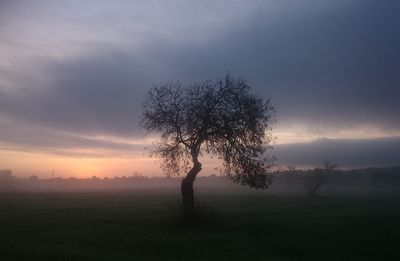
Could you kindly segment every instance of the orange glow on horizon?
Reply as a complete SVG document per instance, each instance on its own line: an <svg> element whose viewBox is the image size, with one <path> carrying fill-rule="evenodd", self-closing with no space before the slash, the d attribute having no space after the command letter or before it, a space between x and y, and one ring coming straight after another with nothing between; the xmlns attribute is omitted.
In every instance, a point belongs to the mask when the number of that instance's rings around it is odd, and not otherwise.
<svg viewBox="0 0 400 261"><path fill-rule="evenodd" d="M96 137L92 139L101 140L123 144L143 144L143 149L132 147L132 151L126 149L121 151L89 148L78 148L60 149L36 151L30 151L34 148L23 148L8 146L4 144L0 144L0 169L11 169L14 175L20 177L28 177L36 174L39 178L61 177L66 178L70 177L83 178L89 178L93 176L101 177L130 176L137 172L147 176L163 176L158 160L147 155L146 144L150 146L154 138L133 141L111 137ZM371 127L363 127L355 129L346 129L331 131L311 131L304 126L299 124L284 128L277 128L271 133L278 138L273 142L273 146L282 144L305 143L311 142L321 138L338 139L369 139L389 137L400 137L400 133L387 131ZM203 163L203 175L218 174L215 168L220 165L220 162L205 155L201 160Z"/></svg>
<svg viewBox="0 0 400 261"><path fill-rule="evenodd" d="M146 175L153 175L159 173L159 168L154 159L145 156L128 158L110 157L79 157L56 155L41 153L0 150L0 154L1 162L0 169L12 169L14 176L27 177L32 175L36 175L41 178L58 177L67 177L86 178L94 176L101 177L126 176L133 175L136 171Z"/></svg>

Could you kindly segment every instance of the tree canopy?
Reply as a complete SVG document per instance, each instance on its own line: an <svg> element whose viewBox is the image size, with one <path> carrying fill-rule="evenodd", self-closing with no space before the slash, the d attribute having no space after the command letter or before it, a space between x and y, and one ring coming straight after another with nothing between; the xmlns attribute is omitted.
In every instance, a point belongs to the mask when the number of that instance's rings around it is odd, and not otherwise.
<svg viewBox="0 0 400 261"><path fill-rule="evenodd" d="M150 90L143 104L144 111L142 125L145 129L159 133L162 137L153 149L152 154L162 158L162 167L167 175L177 175L190 169L191 165L199 167L194 176L202 169L197 157L203 153L208 153L217 157L223 162L221 171L238 183L256 188L267 188L271 183L271 177L268 171L275 157L265 155L265 151L272 146L270 144L273 139L271 132L271 124L274 120L275 111L269 101L250 93L250 87L245 79L237 78L227 75L222 79L214 81L209 80L195 83L185 87L178 82L155 86Z"/></svg>

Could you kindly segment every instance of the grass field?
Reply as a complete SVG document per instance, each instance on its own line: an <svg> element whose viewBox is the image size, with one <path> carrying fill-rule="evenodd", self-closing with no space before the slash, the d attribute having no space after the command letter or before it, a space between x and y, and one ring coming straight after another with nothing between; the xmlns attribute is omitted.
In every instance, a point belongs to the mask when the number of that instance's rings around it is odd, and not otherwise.
<svg viewBox="0 0 400 261"><path fill-rule="evenodd" d="M0 260L194 260L398 260L400 248L400 196L391 194L376 196L330 196L324 195L315 199L292 195L272 195L268 193L241 193L209 191L200 192L198 197L201 202L202 223L194 227L187 227L180 221L178 208L179 196L177 191L165 190L163 191L121 192L1 194L0 199Z"/></svg>

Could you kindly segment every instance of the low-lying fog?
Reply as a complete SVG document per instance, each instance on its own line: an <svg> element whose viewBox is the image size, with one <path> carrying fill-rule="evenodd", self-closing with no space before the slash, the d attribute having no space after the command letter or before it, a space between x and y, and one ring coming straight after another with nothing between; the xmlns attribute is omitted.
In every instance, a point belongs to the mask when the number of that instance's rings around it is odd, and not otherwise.
<svg viewBox="0 0 400 261"><path fill-rule="evenodd" d="M348 170L336 170L328 172L323 169L307 170L283 170L272 173L274 177L272 185L265 191L256 190L233 183L228 177L216 176L199 176L195 182L195 188L196 192L214 191L212 193L227 192L244 192L255 193L288 194L309 195L314 196L318 194L378 193L381 192L393 192L400 191L400 166L392 167L372 168ZM13 176L11 171L4 170L0 172L0 192L61 192L90 191L145 190L164 189L175 190L179 193L181 177L146 177L138 175L129 177L99 178L95 177L85 179L69 178L60 178L40 179L35 176L28 178L18 178Z"/></svg>

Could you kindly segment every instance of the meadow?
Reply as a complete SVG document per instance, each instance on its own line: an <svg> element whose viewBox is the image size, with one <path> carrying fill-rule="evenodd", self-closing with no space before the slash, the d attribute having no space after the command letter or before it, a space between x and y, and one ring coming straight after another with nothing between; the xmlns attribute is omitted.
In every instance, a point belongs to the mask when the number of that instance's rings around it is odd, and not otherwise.
<svg viewBox="0 0 400 261"><path fill-rule="evenodd" d="M323 194L316 198L309 198L299 194L276 194L270 192L240 191L223 191L216 189L205 189L197 191L198 204L200 215L198 223L193 226L185 225L180 218L179 203L179 190L171 189L125 191L52 193L48 192L24 193L1 193L0 198L0 260L53 260L252 260L398 260L400 241L400 193L330 195Z"/></svg>

